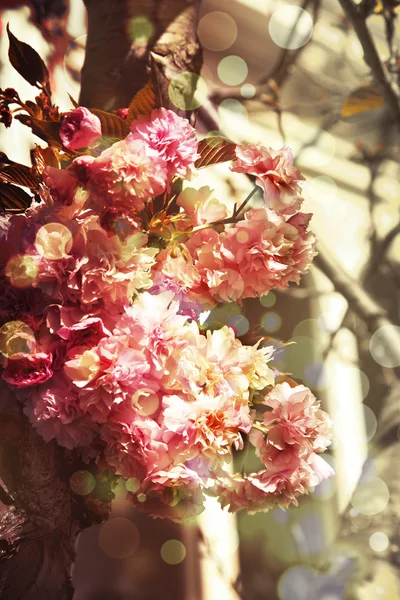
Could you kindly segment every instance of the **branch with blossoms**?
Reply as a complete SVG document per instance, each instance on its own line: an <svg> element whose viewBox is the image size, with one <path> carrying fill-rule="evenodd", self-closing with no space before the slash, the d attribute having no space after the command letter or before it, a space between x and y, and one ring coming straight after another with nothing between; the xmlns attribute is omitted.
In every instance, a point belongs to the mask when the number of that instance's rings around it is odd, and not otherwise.
<svg viewBox="0 0 400 600"><path fill-rule="evenodd" d="M155 79L137 94L128 108L114 113L77 106L63 115L51 103L51 90L45 88L51 112L42 111L39 101L22 103L16 93L0 92L4 108L16 100L20 120L49 145L34 148L32 168L5 159L0 169L0 198L4 211L0 230L1 274L0 326L1 376L33 428L47 442L53 441L93 469L97 477L104 471L129 482L129 498L136 507L154 516L183 521L202 512L205 494L215 495L231 512L244 508L252 512L293 504L333 471L319 455L330 443L331 421L309 389L292 381L273 366L274 349L266 338L253 345L243 345L233 327L208 328L203 314L222 303L254 298L298 282L314 257L315 238L308 226L312 215L301 213L301 174L288 147L278 151L251 145L238 146L222 137L209 137L199 142L189 120L170 109ZM263 189L265 205L255 208L248 207L253 191L231 214L209 187L192 188L189 181L198 170L223 161L231 161L231 171L252 175ZM261 465L259 473L231 475L225 467L234 450L243 450L245 435L255 447ZM37 85L43 90L46 69L34 51L12 36L10 56L16 56L13 63L23 76L30 59ZM33 196L20 189L28 186Z"/></svg>

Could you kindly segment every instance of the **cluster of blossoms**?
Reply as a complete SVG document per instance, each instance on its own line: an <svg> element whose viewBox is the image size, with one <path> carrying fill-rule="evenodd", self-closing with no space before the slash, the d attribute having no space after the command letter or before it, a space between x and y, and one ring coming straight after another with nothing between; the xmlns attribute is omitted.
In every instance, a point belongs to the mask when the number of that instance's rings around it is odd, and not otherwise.
<svg viewBox="0 0 400 600"><path fill-rule="evenodd" d="M117 474L131 482L131 501L150 514L179 520L201 513L205 493L214 494L230 509L267 510L271 505L287 506L333 472L319 455L329 444L330 421L310 391L301 385L291 388L271 365L274 347L260 343L244 346L230 326L208 331L203 313L220 303L260 297L272 289L284 289L306 271L314 255L314 235L308 231L309 215L299 212L302 203L300 184L302 177L288 148L277 151L249 145L237 146L231 170L253 176L264 191L265 205L230 214L208 186L196 190L188 184L201 154L194 130L187 120L162 107L132 121L127 137L113 143L104 141L100 119L86 108L77 107L64 117L60 130L67 168L48 166L43 170L39 200L22 214L4 216L0 224L1 284L0 319L0 347L3 363L2 377L13 390L22 388L25 413L43 438L79 452L84 460L101 461ZM226 467L234 450L241 451L246 435L255 448L263 469L250 475L232 475Z"/></svg>

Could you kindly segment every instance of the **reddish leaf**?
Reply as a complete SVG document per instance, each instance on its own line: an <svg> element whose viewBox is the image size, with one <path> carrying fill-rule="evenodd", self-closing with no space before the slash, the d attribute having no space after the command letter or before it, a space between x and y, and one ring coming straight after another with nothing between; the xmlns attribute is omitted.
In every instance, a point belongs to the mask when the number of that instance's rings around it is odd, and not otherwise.
<svg viewBox="0 0 400 600"><path fill-rule="evenodd" d="M12 65L23 78L30 84L39 87L41 86L48 87L49 77L49 73L45 64L37 52L29 45L17 39L11 32L7 23L7 31L9 39L9 59Z"/></svg>
<svg viewBox="0 0 400 600"><path fill-rule="evenodd" d="M39 177L43 172L46 166L48 166L56 168L60 168L60 162L56 151L53 147L41 148L40 146L36 145L34 149L31 152L31 158L33 165L34 170Z"/></svg>
<svg viewBox="0 0 400 600"><path fill-rule="evenodd" d="M46 121L27 115L20 114L14 117L31 128L33 133L48 143L57 148L62 149L63 147L59 134L61 123L60 121Z"/></svg>
<svg viewBox="0 0 400 600"><path fill-rule="evenodd" d="M110 138L121 139L125 138L129 132L129 128L125 120L121 119L118 115L97 109L92 109L91 107L90 111L100 119L102 131L102 136Z"/></svg>
<svg viewBox="0 0 400 600"><path fill-rule="evenodd" d="M67 92L67 94L71 102L75 109L76 108L79 106L79 105L77 101Z"/></svg>
<svg viewBox="0 0 400 600"><path fill-rule="evenodd" d="M198 169L219 163L235 159L236 157L235 150L236 144L229 140L221 136L212 136L201 140L198 147L198 151L201 157L196 161L195 165Z"/></svg>
<svg viewBox="0 0 400 600"><path fill-rule="evenodd" d="M161 105L156 96L152 82L148 82L145 87L140 90L134 97L129 107L127 117L125 122L129 125L130 123L140 115L149 115L155 108L159 108Z"/></svg>
<svg viewBox="0 0 400 600"><path fill-rule="evenodd" d="M8 212L23 212L30 206L32 201L32 197L28 193L22 189L13 185L6 183L0 182L0 208Z"/></svg>
<svg viewBox="0 0 400 600"><path fill-rule="evenodd" d="M0 181L7 183L11 183L31 188L32 189L37 189L39 183L36 177L30 168L25 165L16 163L13 163L8 165L0 165Z"/></svg>

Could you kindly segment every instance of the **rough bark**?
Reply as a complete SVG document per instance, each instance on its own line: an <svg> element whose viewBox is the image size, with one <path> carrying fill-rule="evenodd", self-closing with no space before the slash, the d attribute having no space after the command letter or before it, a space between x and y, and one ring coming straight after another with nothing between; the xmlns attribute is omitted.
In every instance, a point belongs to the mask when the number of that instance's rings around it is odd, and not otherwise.
<svg viewBox="0 0 400 600"><path fill-rule="evenodd" d="M196 27L198 3L185 0L84 0L88 13L88 32L85 62L82 71L82 86L80 103L89 107L96 107L110 110L128 106L135 93L143 87L149 77L149 57L151 52L165 75L170 79L175 73L186 71L199 73L202 59L200 46L196 36ZM153 28L152 36L146 40L133 40L129 25L138 15L147 17Z"/></svg>
<svg viewBox="0 0 400 600"><path fill-rule="evenodd" d="M105 518L110 509L112 494L112 480L106 483L99 479L94 494L84 499L74 494L69 484L69 478L77 470L91 468L83 464L73 453L58 446L53 442L45 443L32 427L22 411L22 405L1 380L0 391L0 467L1 480L0 497L0 596L2 600L68 600L72 598L71 569L75 554L75 544L79 531L93 523Z"/></svg>
<svg viewBox="0 0 400 600"><path fill-rule="evenodd" d="M110 509L112 493L112 480L99 480L93 496L82 498L73 493L68 481L73 472L85 468L73 453L59 447L54 443L45 443L32 428L22 412L22 406L10 392L7 386L0 380L0 597L4 600L72 600L74 592L71 581L71 570L75 555L75 545L80 531L91 524L105 519ZM177 72L188 71L199 73L201 66L201 52L196 35L197 2L181 0L84 0L88 13L88 33L86 58L82 74L81 104L108 110L128 106L134 94L145 85L149 77L149 62L150 52L164 75L169 79ZM129 22L136 15L146 15L155 27L153 35L145 44L133 43L129 36Z"/></svg>

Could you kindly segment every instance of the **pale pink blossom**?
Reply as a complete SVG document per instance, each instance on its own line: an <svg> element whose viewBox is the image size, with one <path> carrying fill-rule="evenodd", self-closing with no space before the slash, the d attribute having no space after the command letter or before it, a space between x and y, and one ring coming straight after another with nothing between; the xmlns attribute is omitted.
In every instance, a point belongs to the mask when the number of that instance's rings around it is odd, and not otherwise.
<svg viewBox="0 0 400 600"><path fill-rule="evenodd" d="M72 167L77 176L88 188L94 200L104 206L127 210L133 208L137 210L143 210L145 202L159 195L165 190L167 174L165 162L156 151L151 148L141 139L135 139L131 133L123 140L115 143L101 153L99 157L92 160L75 159Z"/></svg>
<svg viewBox="0 0 400 600"><path fill-rule="evenodd" d="M285 289L290 282L299 282L301 274L307 271L314 255L314 236L306 231L308 221L307 216L300 213L287 222L281 217L264 207L247 210L244 219L222 233L212 232L198 232L187 245L192 253L195 265L216 300L229 301L240 301L245 298L262 296L272 289Z"/></svg>
<svg viewBox="0 0 400 600"><path fill-rule="evenodd" d="M56 199L59 202L66 205L72 205L78 182L71 174L68 170L61 169L48 166L43 170L43 179L45 183L50 189L52 197Z"/></svg>
<svg viewBox="0 0 400 600"><path fill-rule="evenodd" d="M116 416L101 427L101 437L106 442L105 457L110 466L114 468L117 473L127 479L134 477L142 481L148 473L167 468L172 462L171 458L168 453L168 445L162 441L162 434L160 426L151 418L137 414L128 423Z"/></svg>
<svg viewBox="0 0 400 600"><path fill-rule="evenodd" d="M179 304L174 298L174 293L166 292L156 295L152 295L147 292L143 292L136 299L132 306L126 308L124 314L114 330L115 335L125 334L136 340L139 348L146 348L148 352L148 359L151 366L151 371L155 377L163 376L166 363L173 352L187 345L185 327L188 317L179 314Z"/></svg>
<svg viewBox="0 0 400 600"><path fill-rule="evenodd" d="M70 449L79 447L84 448L89 446L93 440L96 424L84 418L83 412L79 407L78 390L65 377L61 376L45 385L38 388L27 402L25 410L32 424L38 431L45 441L56 439L60 445Z"/></svg>
<svg viewBox="0 0 400 600"><path fill-rule="evenodd" d="M188 459L200 454L210 459L227 454L233 446L240 450L243 446L243 441L240 432L248 432L252 426L252 422L248 404L239 399L229 400L222 397L211 397L204 396L193 402L188 402L178 396L165 396L163 400L163 439L173 447L174 451Z"/></svg>
<svg viewBox="0 0 400 600"><path fill-rule="evenodd" d="M194 226L220 221L228 217L227 207L213 196L214 192L209 186L204 186L198 189L187 187L181 192L177 199L177 205L181 207L186 215L190 216Z"/></svg>
<svg viewBox="0 0 400 600"><path fill-rule="evenodd" d="M137 507L154 517L166 518L179 523L183 523L189 521L203 512L204 508L204 498L201 485L202 481L197 472L182 464L178 464L169 468L153 472L144 480L140 489L136 494L130 494L130 498Z"/></svg>
<svg viewBox="0 0 400 600"><path fill-rule="evenodd" d="M74 150L90 146L94 144L102 134L100 119L84 107L77 107L69 112L63 119L60 130L60 137L65 147L69 149Z"/></svg>
<svg viewBox="0 0 400 600"><path fill-rule="evenodd" d="M231 171L256 175L256 183L263 188L266 206L283 215L292 215L300 209L303 199L300 195L301 191L298 183L305 179L301 174L299 169L293 165L293 155L290 147L284 147L278 151L260 146L246 145L238 145L236 149L236 161L232 162Z"/></svg>
<svg viewBox="0 0 400 600"><path fill-rule="evenodd" d="M164 160L168 171L168 176L170 180L175 176L187 177L193 168L195 162L199 156L197 152L198 144L195 134L195 130L190 124L188 120L179 116L174 112L164 108L154 109L149 117L143 116L138 120L133 121L131 125L132 139L144 141L148 149L155 152L157 156Z"/></svg>
<svg viewBox="0 0 400 600"><path fill-rule="evenodd" d="M308 455L316 450L320 451L328 446L330 441L328 435L328 417L321 409L315 397L308 388L302 385L291 387L286 381L275 386L264 399L264 404L272 410L264 412L263 424L268 431L268 443L279 450L285 450L289 446L298 456Z"/></svg>
<svg viewBox="0 0 400 600"><path fill-rule="evenodd" d="M127 305L137 289L145 289L152 286L151 269L155 261L154 258L158 251L156 248L146 247L147 235L143 233L134 234L123 241L117 236L108 236L105 231L95 224L86 231L86 255L77 264L77 268L70 280L70 286L79 286L82 302L90 304L102 299L105 304ZM76 283L77 273L81 279Z"/></svg>

